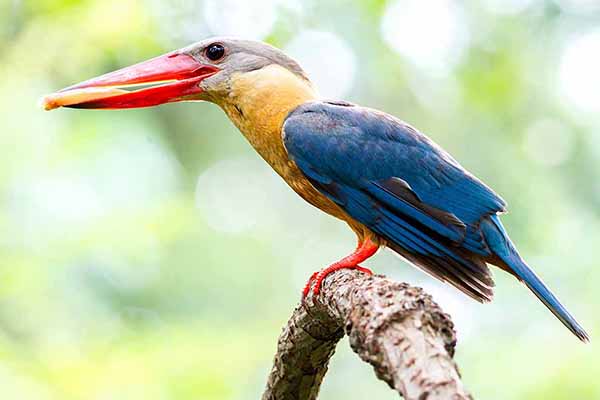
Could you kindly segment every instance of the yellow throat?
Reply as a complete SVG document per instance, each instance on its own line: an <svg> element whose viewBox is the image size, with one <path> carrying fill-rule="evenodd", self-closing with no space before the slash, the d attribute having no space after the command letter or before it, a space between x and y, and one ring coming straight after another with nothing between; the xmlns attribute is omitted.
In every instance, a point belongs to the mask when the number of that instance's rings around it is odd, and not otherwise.
<svg viewBox="0 0 600 400"><path fill-rule="evenodd" d="M237 74L231 78L228 97L219 99L218 103L224 110L232 121L261 156L285 179L288 160L287 155L282 143L281 129L286 116L299 105L318 98L317 94L311 83L280 66L273 64L259 70Z"/></svg>

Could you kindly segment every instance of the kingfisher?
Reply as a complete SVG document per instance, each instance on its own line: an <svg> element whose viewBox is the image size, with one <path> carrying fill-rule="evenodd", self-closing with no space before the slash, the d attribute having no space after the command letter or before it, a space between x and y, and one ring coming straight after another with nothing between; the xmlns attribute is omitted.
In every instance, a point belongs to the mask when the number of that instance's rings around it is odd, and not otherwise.
<svg viewBox="0 0 600 400"><path fill-rule="evenodd" d="M311 205L347 223L357 236L357 247L352 253L311 276L303 291L303 298L312 291L317 295L326 276L339 269L356 269L368 274L373 273L360 265L384 246L430 275L457 288L479 302L492 301L494 281L489 266L493 265L513 275L527 286L562 323L583 342L589 341L588 334L521 257L500 220L500 215L506 211L506 202L489 187L459 164L450 154L409 124L384 112L343 101L322 99L301 66L279 49L261 42L217 36L155 58L73 85L43 98L43 107L48 110L60 107L87 109L122 109L155 106L169 102L204 101L213 103L220 107L258 153L293 190Z"/></svg>

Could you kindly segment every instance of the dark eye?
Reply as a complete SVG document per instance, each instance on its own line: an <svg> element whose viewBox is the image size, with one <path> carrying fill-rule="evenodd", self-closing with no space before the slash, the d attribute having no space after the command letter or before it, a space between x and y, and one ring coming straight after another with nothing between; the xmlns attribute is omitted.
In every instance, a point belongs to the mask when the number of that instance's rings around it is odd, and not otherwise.
<svg viewBox="0 0 600 400"><path fill-rule="evenodd" d="M205 53L207 58L213 61L216 61L220 59L224 56L225 52L225 48L220 44L211 44L206 48Z"/></svg>

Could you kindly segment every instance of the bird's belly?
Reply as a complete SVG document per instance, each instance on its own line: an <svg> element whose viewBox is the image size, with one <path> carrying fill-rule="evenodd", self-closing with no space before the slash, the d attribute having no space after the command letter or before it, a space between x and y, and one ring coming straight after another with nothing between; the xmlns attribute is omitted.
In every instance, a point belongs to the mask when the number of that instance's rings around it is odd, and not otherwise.
<svg viewBox="0 0 600 400"><path fill-rule="evenodd" d="M298 168L293 161L288 160L283 166L272 165L277 172L296 193L306 201L312 205L328 214L337 218L347 223L350 227L357 235L360 241L366 237L369 237L378 242L379 241L376 235L361 223L357 221L349 215L339 206L316 189Z"/></svg>
<svg viewBox="0 0 600 400"><path fill-rule="evenodd" d="M298 169L298 173L291 174L292 176L283 177L287 184L299 195L307 202L325 212L339 219L346 220L349 218L345 212L341 208L328 198L317 190L308 180L307 178L303 176Z"/></svg>

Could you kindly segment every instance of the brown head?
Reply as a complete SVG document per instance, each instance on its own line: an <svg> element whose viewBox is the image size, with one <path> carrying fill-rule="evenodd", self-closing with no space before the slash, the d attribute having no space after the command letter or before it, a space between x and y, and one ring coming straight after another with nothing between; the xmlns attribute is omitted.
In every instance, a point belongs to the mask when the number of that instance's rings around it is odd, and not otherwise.
<svg viewBox="0 0 600 400"><path fill-rule="evenodd" d="M90 109L119 109L148 107L170 102L189 101L210 101L220 106L258 152L280 175L296 180L291 174L299 175L298 171L292 171L281 139L281 128L288 113L302 103L315 99L317 95L305 73L295 61L276 48L261 42L220 37L208 39L138 64L85 81L44 97L43 106L47 110L63 107Z"/></svg>

